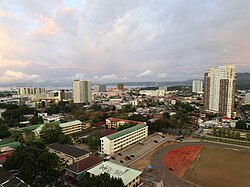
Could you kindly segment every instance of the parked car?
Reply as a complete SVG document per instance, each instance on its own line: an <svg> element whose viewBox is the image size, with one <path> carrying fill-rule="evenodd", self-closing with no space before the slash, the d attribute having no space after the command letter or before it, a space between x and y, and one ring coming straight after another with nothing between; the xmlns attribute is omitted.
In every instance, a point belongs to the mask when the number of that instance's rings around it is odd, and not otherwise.
<svg viewBox="0 0 250 187"><path fill-rule="evenodd" d="M158 143L158 141L156 140L153 141L156 143Z"/></svg>
<svg viewBox="0 0 250 187"><path fill-rule="evenodd" d="M111 157L111 159L115 160L115 157Z"/></svg>
<svg viewBox="0 0 250 187"><path fill-rule="evenodd" d="M117 154L120 156L122 156L122 154L120 153Z"/></svg>
<svg viewBox="0 0 250 187"><path fill-rule="evenodd" d="M129 160L127 155L125 158L124 156L124 160L128 161Z"/></svg>
<svg viewBox="0 0 250 187"><path fill-rule="evenodd" d="M123 160L120 160L120 163L124 163Z"/></svg>
<svg viewBox="0 0 250 187"><path fill-rule="evenodd" d="M131 159L132 158L136 157L134 155L130 155Z"/></svg>

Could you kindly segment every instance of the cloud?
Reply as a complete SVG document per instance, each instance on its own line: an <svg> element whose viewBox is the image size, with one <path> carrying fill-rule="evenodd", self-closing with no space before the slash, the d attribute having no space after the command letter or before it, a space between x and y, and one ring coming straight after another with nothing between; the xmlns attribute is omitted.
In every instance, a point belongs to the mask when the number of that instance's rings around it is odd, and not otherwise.
<svg viewBox="0 0 250 187"><path fill-rule="evenodd" d="M4 68L15 67L27 67L30 63L25 61L15 60L3 59L0 55L0 68Z"/></svg>
<svg viewBox="0 0 250 187"><path fill-rule="evenodd" d="M15 71L7 70L0 78L0 83L10 83L14 82L18 83L26 81L25 82L33 81L31 82L41 82L41 76L36 74L33 74L29 75L19 71Z"/></svg>
<svg viewBox="0 0 250 187"><path fill-rule="evenodd" d="M100 77L101 79L110 80L116 80L119 78L114 74L107 74L109 75L104 75Z"/></svg>
<svg viewBox="0 0 250 187"><path fill-rule="evenodd" d="M42 15L38 15L38 19L40 23L41 21L41 26L38 28L31 31L31 35L42 35L46 37L52 36L52 35L56 34L59 30L59 28L57 24L53 19L46 17L45 17Z"/></svg>
<svg viewBox="0 0 250 187"><path fill-rule="evenodd" d="M151 75L152 74L152 70L148 70L150 69L146 70L143 72L137 75L138 79L139 78Z"/></svg>
<svg viewBox="0 0 250 187"><path fill-rule="evenodd" d="M162 78L166 78L167 76L167 74L165 73L159 73L157 76L157 78L162 79Z"/></svg>
<svg viewBox="0 0 250 187"><path fill-rule="evenodd" d="M134 81L153 81L166 78L170 81L190 79L203 77L203 73L207 68L227 64L235 64L237 72L250 72L250 24L248 20L250 16L250 2L244 0L240 1L214 0L201 3L197 0L184 1L180 0L171 1L161 0L150 1L146 0L142 2L133 0L123 1L110 0L106 1L93 0L89 1L51 1L38 0L34 1L0 1L0 77L3 77L6 71L25 72L26 75L41 75L48 83L57 82L61 85L66 84L71 85L72 79L80 72L87 72L86 78L96 81L123 81L127 80Z"/></svg>

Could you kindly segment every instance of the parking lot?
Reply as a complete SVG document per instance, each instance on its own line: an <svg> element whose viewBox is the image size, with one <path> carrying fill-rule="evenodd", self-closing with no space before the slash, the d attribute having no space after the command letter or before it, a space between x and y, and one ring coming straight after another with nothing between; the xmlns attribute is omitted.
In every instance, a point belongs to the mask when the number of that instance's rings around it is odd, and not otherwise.
<svg viewBox="0 0 250 187"><path fill-rule="evenodd" d="M173 136L165 135L154 134L149 136L148 135L147 139L143 140L143 143L138 143L124 150L119 152L109 160L112 162L117 163L124 166L128 166L135 162L137 160L151 151L155 149L162 144L167 141L168 141L173 138Z"/></svg>

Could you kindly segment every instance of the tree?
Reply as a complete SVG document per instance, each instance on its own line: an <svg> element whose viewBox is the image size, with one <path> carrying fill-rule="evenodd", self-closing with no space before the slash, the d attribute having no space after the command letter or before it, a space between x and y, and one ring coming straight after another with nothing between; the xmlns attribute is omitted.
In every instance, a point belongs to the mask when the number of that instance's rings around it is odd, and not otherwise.
<svg viewBox="0 0 250 187"><path fill-rule="evenodd" d="M41 138L42 142L44 142L46 144L54 143L55 142L59 142L59 136L62 135L62 131L59 125L57 124L46 124L42 129L41 134Z"/></svg>
<svg viewBox="0 0 250 187"><path fill-rule="evenodd" d="M106 173L104 173L97 176L90 177L89 175L86 176L82 182L80 182L79 186L82 187L125 187L124 183L123 183L122 179L118 178L110 177L110 175Z"/></svg>
<svg viewBox="0 0 250 187"><path fill-rule="evenodd" d="M163 115L164 118L169 119L170 117L169 113L168 112L164 112Z"/></svg>
<svg viewBox="0 0 250 187"><path fill-rule="evenodd" d="M246 122L242 120L239 120L236 124L236 128L238 129L242 129L246 130L247 128Z"/></svg>
<svg viewBox="0 0 250 187"><path fill-rule="evenodd" d="M0 121L0 122L0 139L5 138L10 136L11 134L8 130L5 124L1 122L3 121Z"/></svg>
<svg viewBox="0 0 250 187"><path fill-rule="evenodd" d="M87 143L90 149L93 150L97 150L100 145L100 132L97 131L93 133L87 138Z"/></svg>
<svg viewBox="0 0 250 187"><path fill-rule="evenodd" d="M137 124L131 123L125 123L124 125L120 125L117 129L117 131L119 131L132 127L136 125Z"/></svg>
<svg viewBox="0 0 250 187"><path fill-rule="evenodd" d="M42 117L38 117L38 116L37 112L30 120L30 123L33 125L39 124L43 124L43 118Z"/></svg>
<svg viewBox="0 0 250 187"><path fill-rule="evenodd" d="M246 140L249 141L250 141L250 133L247 133L246 136Z"/></svg>
<svg viewBox="0 0 250 187"><path fill-rule="evenodd" d="M240 132L238 130L235 134L235 137L234 138L238 140L241 138Z"/></svg>
<svg viewBox="0 0 250 187"><path fill-rule="evenodd" d="M59 139L59 143L62 144L72 144L72 138L68 135L61 134L60 136L59 134L59 138L57 139Z"/></svg>
<svg viewBox="0 0 250 187"><path fill-rule="evenodd" d="M50 153L42 143L38 142L29 142L27 145L18 147L11 157L8 157L4 164L4 167L9 170L18 170L18 177L20 178L30 185L35 187L39 187L49 185L53 185L63 176L65 167L66 167L66 162L61 159L54 153Z"/></svg>

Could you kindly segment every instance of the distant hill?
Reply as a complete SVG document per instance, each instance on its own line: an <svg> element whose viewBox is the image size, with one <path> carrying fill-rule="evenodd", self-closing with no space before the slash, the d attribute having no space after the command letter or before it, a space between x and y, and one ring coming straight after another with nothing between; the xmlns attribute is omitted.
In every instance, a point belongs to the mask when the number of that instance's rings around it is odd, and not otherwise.
<svg viewBox="0 0 250 187"><path fill-rule="evenodd" d="M237 77L236 78L236 88L240 90L241 89L249 89L250 91L250 73L236 73Z"/></svg>

